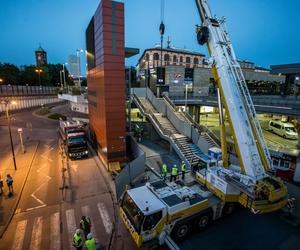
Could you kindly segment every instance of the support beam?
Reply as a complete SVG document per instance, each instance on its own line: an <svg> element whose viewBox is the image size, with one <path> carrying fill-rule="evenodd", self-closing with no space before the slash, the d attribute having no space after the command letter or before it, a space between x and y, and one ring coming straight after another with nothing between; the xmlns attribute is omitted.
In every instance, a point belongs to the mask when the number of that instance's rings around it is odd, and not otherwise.
<svg viewBox="0 0 300 250"><path fill-rule="evenodd" d="M195 107L194 105L194 118L197 124L198 123L199 125L200 121L200 106L196 105Z"/></svg>
<svg viewBox="0 0 300 250"><path fill-rule="evenodd" d="M223 106L221 98L221 96L219 88L217 89L218 97L219 115L220 134L221 136L221 144L222 154L223 166L227 168L228 166L228 160L227 143L226 137L225 122L223 110Z"/></svg>

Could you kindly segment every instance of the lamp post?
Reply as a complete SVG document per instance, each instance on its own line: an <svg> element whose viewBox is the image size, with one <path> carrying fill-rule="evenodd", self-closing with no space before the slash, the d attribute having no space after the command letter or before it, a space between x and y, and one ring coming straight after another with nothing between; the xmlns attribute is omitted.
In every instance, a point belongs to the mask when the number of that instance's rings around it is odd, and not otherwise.
<svg viewBox="0 0 300 250"><path fill-rule="evenodd" d="M185 83L185 113L187 113L187 106L188 92L188 83Z"/></svg>
<svg viewBox="0 0 300 250"><path fill-rule="evenodd" d="M9 132L10 141L12 154L14 166L14 169L17 170L16 162L15 158L14 147L12 138L11 129L10 121L9 108L9 104L15 105L18 104L14 101L5 100L1 102L1 103L5 105L6 111L6 115L7 121Z"/></svg>
<svg viewBox="0 0 300 250"><path fill-rule="evenodd" d="M0 83L1 85L4 81L1 77L0 79Z"/></svg>
<svg viewBox="0 0 300 250"><path fill-rule="evenodd" d="M80 53L82 53L85 51L82 49L78 49L76 50L77 54L77 62L78 66L77 64L78 70L78 83L80 89L81 87L81 78L80 80L81 76L81 72L80 59Z"/></svg>
<svg viewBox="0 0 300 250"><path fill-rule="evenodd" d="M67 87L66 83L65 70L65 65L67 65L67 63L63 63L62 65L63 67L63 71L62 69L63 74L64 86L66 90Z"/></svg>
<svg viewBox="0 0 300 250"><path fill-rule="evenodd" d="M39 81L39 85L41 85L41 77L40 76L43 71L42 69L36 69L35 72L38 73Z"/></svg>

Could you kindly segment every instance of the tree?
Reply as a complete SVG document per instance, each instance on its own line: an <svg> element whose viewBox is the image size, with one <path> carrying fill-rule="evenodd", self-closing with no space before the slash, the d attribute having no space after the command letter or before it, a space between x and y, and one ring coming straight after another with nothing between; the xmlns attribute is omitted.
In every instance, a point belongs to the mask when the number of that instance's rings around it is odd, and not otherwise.
<svg viewBox="0 0 300 250"><path fill-rule="evenodd" d="M0 63L0 77L3 81L2 84L8 84L15 85L20 84L21 81L20 76L20 71L18 67L12 64L6 63Z"/></svg>
<svg viewBox="0 0 300 250"><path fill-rule="evenodd" d="M3 81L2 84L21 85L26 85L24 84L33 85L37 85L58 86L60 83L60 73L63 68L62 64L49 64L38 67L34 65L24 65L19 68L12 64L5 63L1 64L0 62L0 77ZM69 75L69 71L65 68L66 81L68 85L74 85L73 80ZM37 70L42 70L38 73Z"/></svg>

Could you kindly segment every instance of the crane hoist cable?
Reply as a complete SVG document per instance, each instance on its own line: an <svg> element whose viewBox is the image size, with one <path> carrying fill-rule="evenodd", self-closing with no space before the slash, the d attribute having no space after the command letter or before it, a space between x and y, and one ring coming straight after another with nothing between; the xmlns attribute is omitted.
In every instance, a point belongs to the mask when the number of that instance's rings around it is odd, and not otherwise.
<svg viewBox="0 0 300 250"><path fill-rule="evenodd" d="M162 64L163 60L162 62L163 52L163 37L165 32L164 17L164 10L165 0L161 0L161 22L159 27L161 47L160 50L161 50L160 61L160 77L159 77L161 81L163 79L162 70L163 65Z"/></svg>

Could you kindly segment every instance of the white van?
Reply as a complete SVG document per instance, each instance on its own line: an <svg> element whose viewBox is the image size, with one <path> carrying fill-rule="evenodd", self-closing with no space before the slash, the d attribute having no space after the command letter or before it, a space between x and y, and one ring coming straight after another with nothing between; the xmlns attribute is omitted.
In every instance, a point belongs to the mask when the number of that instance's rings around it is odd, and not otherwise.
<svg viewBox="0 0 300 250"><path fill-rule="evenodd" d="M273 131L272 132L281 136L284 138L293 139L298 139L298 134L293 124L285 122L279 121L270 121L269 124L269 131Z"/></svg>

